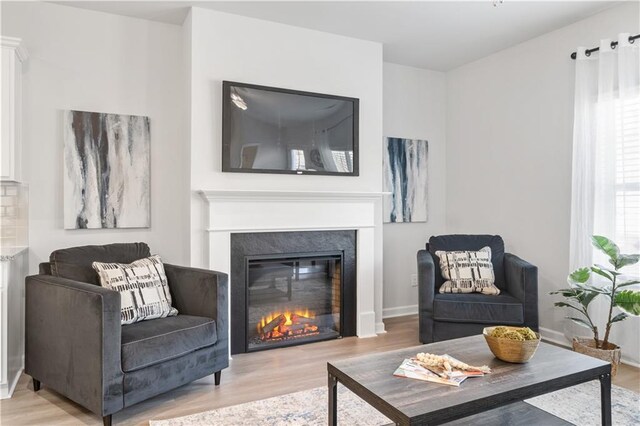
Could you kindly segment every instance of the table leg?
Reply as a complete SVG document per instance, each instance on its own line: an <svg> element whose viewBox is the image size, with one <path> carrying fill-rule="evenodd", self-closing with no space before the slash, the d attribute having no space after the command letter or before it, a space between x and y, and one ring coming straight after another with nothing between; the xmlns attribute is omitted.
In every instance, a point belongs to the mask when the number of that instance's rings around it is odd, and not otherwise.
<svg viewBox="0 0 640 426"><path fill-rule="evenodd" d="M329 426L337 426L337 378L333 376L329 372L328 377L328 422Z"/></svg>
<svg viewBox="0 0 640 426"><path fill-rule="evenodd" d="M610 372L599 376L600 383L601 387L601 422L603 426L612 426L611 407L611 377Z"/></svg>

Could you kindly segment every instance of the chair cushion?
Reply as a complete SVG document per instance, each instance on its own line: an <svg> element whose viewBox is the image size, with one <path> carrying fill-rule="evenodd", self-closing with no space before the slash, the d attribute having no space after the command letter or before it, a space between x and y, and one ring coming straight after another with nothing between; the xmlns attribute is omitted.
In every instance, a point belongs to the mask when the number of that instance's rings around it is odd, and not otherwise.
<svg viewBox="0 0 640 426"><path fill-rule="evenodd" d="M215 344L217 340L216 325L215 320L203 317L184 315L158 319L151 321L144 321L128 325L122 326L121 362L123 371L129 372L177 358L202 348Z"/></svg>
<svg viewBox="0 0 640 426"><path fill-rule="evenodd" d="M489 324L502 324L519 325L524 323L524 312L522 303L505 292L499 295L469 294L436 294L434 297L434 319L439 321L458 322Z"/></svg>
<svg viewBox="0 0 640 426"><path fill-rule="evenodd" d="M75 247L57 250L51 253L50 258L50 265L51 275L72 280L99 285L100 283L97 272L92 268L93 261L109 263L130 263L136 260L150 256L150 249L146 243L118 243L114 244L86 246Z"/></svg>
<svg viewBox="0 0 640 426"><path fill-rule="evenodd" d="M430 238L426 248L431 253L434 263L436 272L435 277L435 288L439 289L445 281L440 273L441 270L438 256L435 255L436 251L478 251L484 247L489 246L492 254L491 257L495 278L495 286L502 290L506 290L504 274L504 241L499 235L442 235L440 236L433 236Z"/></svg>

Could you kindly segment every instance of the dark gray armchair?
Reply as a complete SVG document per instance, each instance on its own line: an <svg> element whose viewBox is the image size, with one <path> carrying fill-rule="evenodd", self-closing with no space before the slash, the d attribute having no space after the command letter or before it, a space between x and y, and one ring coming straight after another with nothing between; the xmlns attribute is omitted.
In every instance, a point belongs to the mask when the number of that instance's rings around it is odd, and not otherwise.
<svg viewBox="0 0 640 426"><path fill-rule="evenodd" d="M93 261L127 263L150 256L149 247L143 243L129 243L78 247L54 251L48 263L40 264L40 274L26 277L26 337L25 372L33 378L34 391L38 391L42 383L102 417L105 425L110 425L112 413L215 372L215 385L220 383L221 370L228 366L228 322L227 275L219 272L164 264L174 306L180 313L176 316L121 326L120 293L100 287L98 275L91 266Z"/></svg>
<svg viewBox="0 0 640 426"><path fill-rule="evenodd" d="M419 336L422 343L446 340L482 333L484 327L495 325L527 326L538 331L538 321L537 267L504 250L504 242L500 236L490 235L445 235L431 237L425 249L417 253L419 288ZM466 294L439 294L439 288L444 282L439 264L439 258L435 255L436 251L478 250L488 245L492 252L492 261L495 277L495 284L501 291L500 295L495 296L476 293Z"/></svg>

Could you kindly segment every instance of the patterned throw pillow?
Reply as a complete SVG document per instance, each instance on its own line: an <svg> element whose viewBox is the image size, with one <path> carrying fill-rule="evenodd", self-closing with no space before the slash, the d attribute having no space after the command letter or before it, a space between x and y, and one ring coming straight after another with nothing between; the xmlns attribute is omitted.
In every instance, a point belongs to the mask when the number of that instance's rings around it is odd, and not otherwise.
<svg viewBox="0 0 640 426"><path fill-rule="evenodd" d="M179 311L171 306L172 301L163 265L160 256L156 255L138 260L130 264L108 263L93 262L92 266L99 275L101 286L119 292L121 296L121 325L130 324L141 321L167 317L177 315Z"/></svg>
<svg viewBox="0 0 640 426"><path fill-rule="evenodd" d="M491 261L491 251L490 247L485 247L477 251L436 251L436 255L439 257L442 276L446 280L438 291L441 293L469 293L476 292L489 295L497 295L501 292L494 284L495 278Z"/></svg>

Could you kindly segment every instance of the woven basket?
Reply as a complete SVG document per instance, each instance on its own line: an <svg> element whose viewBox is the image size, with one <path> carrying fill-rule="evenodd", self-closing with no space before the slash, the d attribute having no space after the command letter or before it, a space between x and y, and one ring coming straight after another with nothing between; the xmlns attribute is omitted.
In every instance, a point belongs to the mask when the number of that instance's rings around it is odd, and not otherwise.
<svg viewBox="0 0 640 426"><path fill-rule="evenodd" d="M596 348L594 339L590 338L586 338L574 337L572 346L574 351L605 361L610 362L611 366L611 376L615 377L621 358L621 349L617 345L610 343L607 349L600 349ZM599 344L603 344L601 340Z"/></svg>
<svg viewBox="0 0 640 426"><path fill-rule="evenodd" d="M520 341L504 338L500 338L492 337L490 334L495 327L488 327L483 329L483 334L492 353L499 359L507 362L516 363L525 363L531 359L535 353L540 343L540 335L536 332L537 340L530 340ZM522 327L506 327L510 329L517 329Z"/></svg>

